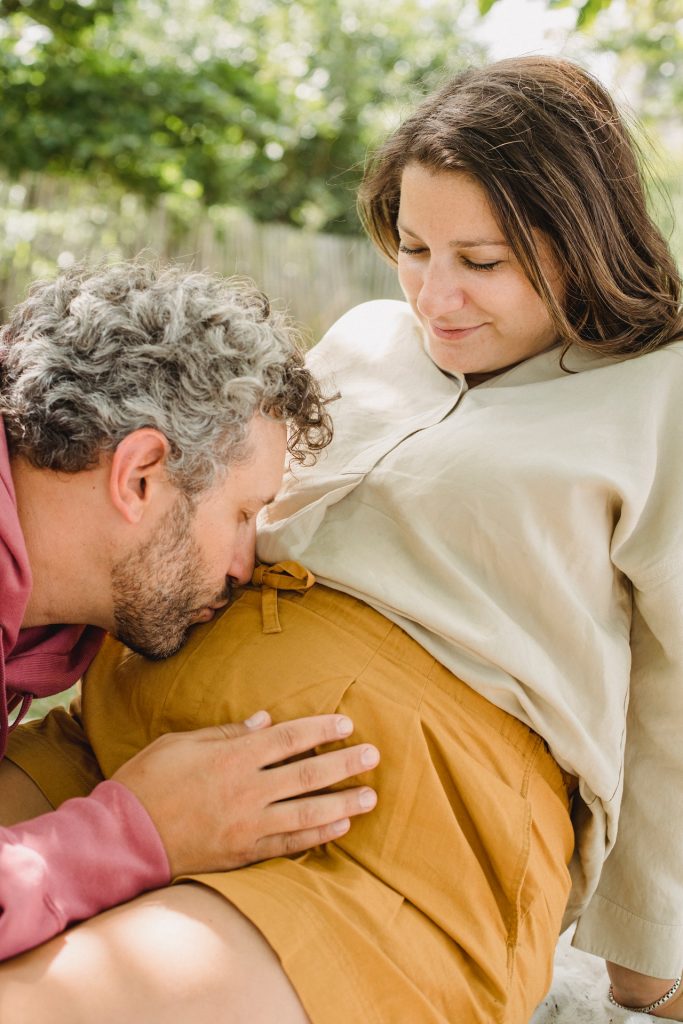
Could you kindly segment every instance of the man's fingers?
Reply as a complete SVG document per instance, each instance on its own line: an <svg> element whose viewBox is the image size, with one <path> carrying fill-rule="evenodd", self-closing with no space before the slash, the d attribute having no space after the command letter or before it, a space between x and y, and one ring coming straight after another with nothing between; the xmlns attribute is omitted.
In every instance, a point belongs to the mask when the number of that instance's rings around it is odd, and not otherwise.
<svg viewBox="0 0 683 1024"><path fill-rule="evenodd" d="M272 726L267 712L258 712L243 723L226 723L193 731L192 738L209 740L222 739L239 739L248 736L253 758L257 767L264 768L312 750L317 746L345 739L353 732L353 724L348 717L338 714L319 715L288 721Z"/></svg>
<svg viewBox="0 0 683 1024"><path fill-rule="evenodd" d="M337 840L349 830L351 824L348 818L331 824L298 832L264 837L257 845L257 860L266 860L276 857L288 856L303 852L317 846Z"/></svg>
<svg viewBox="0 0 683 1024"><path fill-rule="evenodd" d="M362 744L310 757L271 769L264 778L271 801L282 800L325 789L345 780L374 768L379 763L380 757L378 749L369 744Z"/></svg>
<svg viewBox="0 0 683 1024"><path fill-rule="evenodd" d="M273 805L268 809L264 822L271 834L281 835L305 832L333 825L335 822L368 812L374 808L377 802L377 796L374 790L368 787L358 787L351 789L281 802Z"/></svg>
<svg viewBox="0 0 683 1024"><path fill-rule="evenodd" d="M251 727L245 722L227 723L198 730L192 732L193 738L211 740L235 740L258 731L258 729Z"/></svg>
<svg viewBox="0 0 683 1024"><path fill-rule="evenodd" d="M343 819L340 821L316 828L278 835L264 837L257 845L257 860L263 860L296 854L338 839L350 829L350 819Z"/></svg>
<svg viewBox="0 0 683 1024"><path fill-rule="evenodd" d="M236 739L264 729L271 726L272 720L268 712L261 710L256 712L244 721L239 723L225 723L193 731L193 736L209 739Z"/></svg>
<svg viewBox="0 0 683 1024"><path fill-rule="evenodd" d="M254 750L257 754L259 766L264 768L283 761L294 756L308 752L318 746L348 738L353 730L353 723L345 715L331 714L302 718L280 723L258 733L252 740Z"/></svg>
<svg viewBox="0 0 683 1024"><path fill-rule="evenodd" d="M244 721L244 724L251 730L261 729L271 725L272 721L270 714L264 710L259 710Z"/></svg>
<svg viewBox="0 0 683 1024"><path fill-rule="evenodd" d="M274 806L269 811L271 824L282 826L282 832L262 837L256 845L256 856L260 859L292 855L338 839L348 831L351 825L350 818L355 815L369 812L377 803L376 793L368 787L362 787L354 790L285 802ZM340 813L347 816L340 817Z"/></svg>

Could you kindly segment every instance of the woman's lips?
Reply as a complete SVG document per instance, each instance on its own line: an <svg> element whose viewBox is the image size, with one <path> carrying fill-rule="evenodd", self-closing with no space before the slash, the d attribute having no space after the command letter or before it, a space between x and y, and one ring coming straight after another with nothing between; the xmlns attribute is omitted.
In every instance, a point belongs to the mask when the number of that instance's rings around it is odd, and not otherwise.
<svg viewBox="0 0 683 1024"><path fill-rule="evenodd" d="M434 337L445 340L459 340L471 336L484 325L482 324L459 328L443 328L431 323L429 326Z"/></svg>

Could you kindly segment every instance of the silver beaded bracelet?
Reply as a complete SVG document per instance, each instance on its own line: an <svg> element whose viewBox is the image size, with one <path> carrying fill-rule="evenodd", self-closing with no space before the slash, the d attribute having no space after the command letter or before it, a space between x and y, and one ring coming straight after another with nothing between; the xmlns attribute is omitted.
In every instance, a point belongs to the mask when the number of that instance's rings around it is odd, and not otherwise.
<svg viewBox="0 0 683 1024"><path fill-rule="evenodd" d="M650 1013L671 1000L678 990L681 984L682 976L678 976L669 990L660 998L646 1006L642 1007L637 1007L627 1006L619 1002L614 998L612 985L609 986L608 997L610 1002L615 1006L633 1013L641 1013L645 1014Z"/></svg>

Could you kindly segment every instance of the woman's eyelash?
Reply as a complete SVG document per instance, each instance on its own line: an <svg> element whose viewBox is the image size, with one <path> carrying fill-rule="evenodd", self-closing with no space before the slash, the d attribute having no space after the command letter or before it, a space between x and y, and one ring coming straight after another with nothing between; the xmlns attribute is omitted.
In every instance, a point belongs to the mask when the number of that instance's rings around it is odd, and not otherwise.
<svg viewBox="0 0 683 1024"><path fill-rule="evenodd" d="M478 263L462 257L463 263L469 268L478 271L491 271L503 261L497 260L484 263ZM406 255L420 255L427 251L424 247L411 248L404 243L399 243L399 252Z"/></svg>
<svg viewBox="0 0 683 1024"><path fill-rule="evenodd" d="M501 261L493 261L486 263L478 263L468 260L463 257L464 264L473 270L490 271L500 264Z"/></svg>

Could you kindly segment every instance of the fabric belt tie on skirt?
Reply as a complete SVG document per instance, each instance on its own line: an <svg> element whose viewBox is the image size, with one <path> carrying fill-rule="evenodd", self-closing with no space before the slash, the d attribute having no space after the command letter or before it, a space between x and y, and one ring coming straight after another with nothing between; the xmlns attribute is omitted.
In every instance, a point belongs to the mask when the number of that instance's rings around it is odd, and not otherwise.
<svg viewBox="0 0 683 1024"><path fill-rule="evenodd" d="M295 561L283 561L272 565L259 565L254 570L251 581L253 585L262 589L262 617L264 634L273 634L282 632L278 613L277 590L304 592L310 589L315 583L315 577L307 568Z"/></svg>

